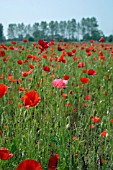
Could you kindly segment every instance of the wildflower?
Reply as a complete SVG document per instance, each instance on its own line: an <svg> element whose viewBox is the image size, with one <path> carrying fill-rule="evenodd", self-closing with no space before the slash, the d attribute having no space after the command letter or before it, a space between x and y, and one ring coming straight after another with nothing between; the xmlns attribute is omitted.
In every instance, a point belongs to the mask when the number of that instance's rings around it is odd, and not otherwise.
<svg viewBox="0 0 113 170"><path fill-rule="evenodd" d="M83 68L85 66L84 62L79 62L78 64L78 68Z"/></svg>
<svg viewBox="0 0 113 170"><path fill-rule="evenodd" d="M105 41L104 37L101 37L99 40L99 42L104 42Z"/></svg>
<svg viewBox="0 0 113 170"><path fill-rule="evenodd" d="M23 63L23 61L21 60L17 60L17 63L20 65L24 64Z"/></svg>
<svg viewBox="0 0 113 170"><path fill-rule="evenodd" d="M38 161L30 159L26 159L28 160L25 160L21 162L20 163L16 169L17 170L42 170L42 166L41 165Z"/></svg>
<svg viewBox="0 0 113 170"><path fill-rule="evenodd" d="M106 130L102 132L101 135L102 137L106 137L107 133L107 130Z"/></svg>
<svg viewBox="0 0 113 170"><path fill-rule="evenodd" d="M49 72L50 72L50 70L49 66L43 66L43 70Z"/></svg>
<svg viewBox="0 0 113 170"><path fill-rule="evenodd" d="M89 82L91 80L88 78L80 78L80 81L84 84Z"/></svg>
<svg viewBox="0 0 113 170"><path fill-rule="evenodd" d="M64 75L64 80L67 80L71 77L69 75Z"/></svg>
<svg viewBox="0 0 113 170"><path fill-rule="evenodd" d="M66 84L68 83L68 80L59 79L55 79L52 83L53 86L57 88L66 88Z"/></svg>
<svg viewBox="0 0 113 170"><path fill-rule="evenodd" d="M14 154L10 153L11 152L4 147L3 146L0 150L0 159L2 160L6 160L10 159L13 155Z"/></svg>
<svg viewBox="0 0 113 170"><path fill-rule="evenodd" d="M87 95L89 96L85 96L85 100L90 100L91 96Z"/></svg>
<svg viewBox="0 0 113 170"><path fill-rule="evenodd" d="M88 76L89 75L95 76L96 75L96 71L92 69L88 70L87 74L88 72Z"/></svg>
<svg viewBox="0 0 113 170"><path fill-rule="evenodd" d="M34 90L30 90L30 91L25 93L25 95L20 99L24 101L24 105L26 108L31 107L38 105L41 99L38 93Z"/></svg>
<svg viewBox="0 0 113 170"><path fill-rule="evenodd" d="M48 170L56 170L59 157L59 155L58 154L54 154L54 155L50 157L48 164Z"/></svg>
<svg viewBox="0 0 113 170"><path fill-rule="evenodd" d="M0 84L0 98L2 98L6 93L8 89L8 88L9 87L4 84Z"/></svg>
<svg viewBox="0 0 113 170"><path fill-rule="evenodd" d="M100 118L96 116L92 116L91 118L92 122L96 123L100 122Z"/></svg>

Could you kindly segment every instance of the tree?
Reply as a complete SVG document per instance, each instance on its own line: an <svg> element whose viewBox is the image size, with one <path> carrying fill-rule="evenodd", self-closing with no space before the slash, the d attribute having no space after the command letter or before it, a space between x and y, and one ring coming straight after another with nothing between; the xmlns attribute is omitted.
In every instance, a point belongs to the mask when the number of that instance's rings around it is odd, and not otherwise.
<svg viewBox="0 0 113 170"><path fill-rule="evenodd" d="M98 25L97 21L95 17L92 17L91 20L91 34L92 36L93 32L98 30Z"/></svg>
<svg viewBox="0 0 113 170"><path fill-rule="evenodd" d="M71 23L71 39L74 40L75 39L76 27L77 26L76 21L75 19L72 19L70 25Z"/></svg>
<svg viewBox="0 0 113 170"><path fill-rule="evenodd" d="M106 38L108 42L113 42L113 35L110 35Z"/></svg>
<svg viewBox="0 0 113 170"><path fill-rule="evenodd" d="M91 32L93 33L92 34L91 39L95 40L96 41L97 41L102 37L104 36L103 32L100 30L95 30Z"/></svg>
<svg viewBox="0 0 113 170"><path fill-rule="evenodd" d="M67 22L67 38L70 39L71 39L71 21L69 19Z"/></svg>
<svg viewBox="0 0 113 170"><path fill-rule="evenodd" d="M1 43L4 39L3 30L3 26L0 22L0 41Z"/></svg>
<svg viewBox="0 0 113 170"><path fill-rule="evenodd" d="M80 26L81 24L81 33L83 37L84 37L84 36L86 33L86 19L84 18L82 18L81 22Z"/></svg>
<svg viewBox="0 0 113 170"><path fill-rule="evenodd" d="M26 35L25 30L26 32L24 23L20 23L22 24L18 24L17 27L18 38L20 41L23 40L23 39Z"/></svg>
<svg viewBox="0 0 113 170"><path fill-rule="evenodd" d="M42 21L40 24L40 28L44 37L46 37L48 30L48 25L46 21Z"/></svg>
<svg viewBox="0 0 113 170"><path fill-rule="evenodd" d="M50 21L49 24L49 30L51 38L53 39L55 32L55 22L54 21Z"/></svg>
<svg viewBox="0 0 113 170"><path fill-rule="evenodd" d="M17 38L17 25L15 24L9 24L8 27L8 39L9 39L13 40Z"/></svg>
<svg viewBox="0 0 113 170"><path fill-rule="evenodd" d="M58 35L59 33L59 25L58 21L56 21L54 22L55 26L55 35Z"/></svg>
<svg viewBox="0 0 113 170"><path fill-rule="evenodd" d="M80 28L80 23L78 22L76 27L77 37L77 41L81 40L80 39L80 32L81 26Z"/></svg>
<svg viewBox="0 0 113 170"><path fill-rule="evenodd" d="M59 30L60 34L62 37L63 38L67 37L66 36L66 29L67 25L66 21L60 21L59 26Z"/></svg>

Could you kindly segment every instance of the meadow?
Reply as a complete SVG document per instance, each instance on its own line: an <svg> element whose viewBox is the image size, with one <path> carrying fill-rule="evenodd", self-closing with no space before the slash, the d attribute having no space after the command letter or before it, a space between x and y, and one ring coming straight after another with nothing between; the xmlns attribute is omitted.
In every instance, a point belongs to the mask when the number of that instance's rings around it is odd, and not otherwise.
<svg viewBox="0 0 113 170"><path fill-rule="evenodd" d="M14 41L8 44L0 44L0 170L48 170L109 170L113 170L113 44L107 44L101 38L100 42L95 43L92 39L89 43L82 42L78 43L73 42L69 43L52 41L48 42L41 40L35 43L29 43L26 39L21 43Z"/></svg>

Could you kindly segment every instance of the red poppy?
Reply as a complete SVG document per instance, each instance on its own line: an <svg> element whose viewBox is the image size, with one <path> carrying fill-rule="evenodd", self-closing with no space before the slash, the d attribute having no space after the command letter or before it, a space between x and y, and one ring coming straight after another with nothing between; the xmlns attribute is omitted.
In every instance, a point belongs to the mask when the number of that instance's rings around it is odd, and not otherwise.
<svg viewBox="0 0 113 170"><path fill-rule="evenodd" d="M110 122L113 123L113 119L111 119Z"/></svg>
<svg viewBox="0 0 113 170"><path fill-rule="evenodd" d="M92 122L96 123L100 122L100 118L96 116L92 116L91 118Z"/></svg>
<svg viewBox="0 0 113 170"><path fill-rule="evenodd" d="M59 157L59 156L60 155L56 154L52 156L51 156L48 163L48 170L56 170Z"/></svg>
<svg viewBox="0 0 113 170"><path fill-rule="evenodd" d="M100 42L104 42L105 41L104 37L101 37L99 41Z"/></svg>
<svg viewBox="0 0 113 170"><path fill-rule="evenodd" d="M14 45L17 43L14 41L10 42Z"/></svg>
<svg viewBox="0 0 113 170"><path fill-rule="evenodd" d="M68 57L69 56L73 56L73 53L71 52L67 52Z"/></svg>
<svg viewBox="0 0 113 170"><path fill-rule="evenodd" d="M41 98L40 97L38 93L34 90L30 90L30 91L25 93L25 95L20 99L24 101L24 105L26 108L35 106L39 104Z"/></svg>
<svg viewBox="0 0 113 170"><path fill-rule="evenodd" d="M27 159L29 160L25 160L20 163L16 169L17 170L42 170L42 166L41 165L38 161L34 160Z"/></svg>
<svg viewBox="0 0 113 170"><path fill-rule="evenodd" d="M25 39L24 38L23 42L26 43L29 41Z"/></svg>
<svg viewBox="0 0 113 170"><path fill-rule="evenodd" d="M94 40L92 39L89 41L92 43L94 43Z"/></svg>
<svg viewBox="0 0 113 170"><path fill-rule="evenodd" d="M69 75L64 75L64 80L67 80L71 77Z"/></svg>
<svg viewBox="0 0 113 170"><path fill-rule="evenodd" d="M45 49L47 49L49 47L49 43L48 42L43 40L39 40L38 43L41 47L42 51Z"/></svg>
<svg viewBox="0 0 113 170"><path fill-rule="evenodd" d="M0 57L4 57L5 55L5 51L4 50L0 50Z"/></svg>
<svg viewBox="0 0 113 170"><path fill-rule="evenodd" d="M49 72L50 72L50 70L49 66L43 66L43 70Z"/></svg>
<svg viewBox="0 0 113 170"><path fill-rule="evenodd" d="M76 49L72 49L72 52L75 53L76 53Z"/></svg>
<svg viewBox="0 0 113 170"><path fill-rule="evenodd" d="M102 132L101 135L102 137L106 137L107 133L107 130L106 130Z"/></svg>
<svg viewBox="0 0 113 170"><path fill-rule="evenodd" d="M0 98L2 98L6 93L8 89L8 88L9 87L4 84L0 84Z"/></svg>
<svg viewBox="0 0 113 170"><path fill-rule="evenodd" d="M94 75L96 75L96 71L92 69L88 70L88 75L96 76Z"/></svg>
<svg viewBox="0 0 113 170"><path fill-rule="evenodd" d="M22 76L24 77L28 76L28 71L24 71L26 72L22 72Z"/></svg>
<svg viewBox="0 0 113 170"><path fill-rule="evenodd" d="M62 54L58 59L58 62L61 62L66 63L66 59L63 57L66 57Z"/></svg>
<svg viewBox="0 0 113 170"><path fill-rule="evenodd" d="M94 129L94 125L90 125L90 129Z"/></svg>
<svg viewBox="0 0 113 170"><path fill-rule="evenodd" d="M86 52L89 53L90 52L90 48L86 48Z"/></svg>
<svg viewBox="0 0 113 170"><path fill-rule="evenodd" d="M62 48L58 43L58 51L63 51L65 49L63 48Z"/></svg>
<svg viewBox="0 0 113 170"><path fill-rule="evenodd" d="M17 63L20 65L24 64L23 63L23 61L21 60L17 60Z"/></svg>
<svg viewBox="0 0 113 170"><path fill-rule="evenodd" d="M62 96L63 98L67 98L68 95L65 93L63 93Z"/></svg>
<svg viewBox="0 0 113 170"><path fill-rule="evenodd" d="M29 65L31 69L34 69L34 65L32 63Z"/></svg>
<svg viewBox="0 0 113 170"><path fill-rule="evenodd" d="M84 84L89 82L91 80L88 78L80 78L80 81Z"/></svg>
<svg viewBox="0 0 113 170"><path fill-rule="evenodd" d="M86 97L85 95L85 100L90 100L91 96L87 95Z"/></svg>
<svg viewBox="0 0 113 170"><path fill-rule="evenodd" d="M4 147L3 146L0 150L0 159L5 160L11 159L10 158L14 155L12 154L11 154L9 150L8 150Z"/></svg>

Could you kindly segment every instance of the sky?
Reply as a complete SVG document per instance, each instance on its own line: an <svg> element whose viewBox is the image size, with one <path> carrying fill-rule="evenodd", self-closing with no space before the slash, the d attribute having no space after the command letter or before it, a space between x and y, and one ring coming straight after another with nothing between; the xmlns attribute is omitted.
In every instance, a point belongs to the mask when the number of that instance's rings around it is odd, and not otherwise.
<svg viewBox="0 0 113 170"><path fill-rule="evenodd" d="M43 21L50 22L51 20L55 21L57 20L58 21L65 20L65 21L69 20L73 18L78 22L80 22L83 17L85 18L90 17L94 17L98 20L99 29L103 31L106 36L108 36L113 33L113 0L0 0L0 23L2 23L4 28L4 33L6 37L7 33L8 24L14 23L18 24L23 22L25 25L29 24L33 25L35 22L39 22Z"/></svg>

